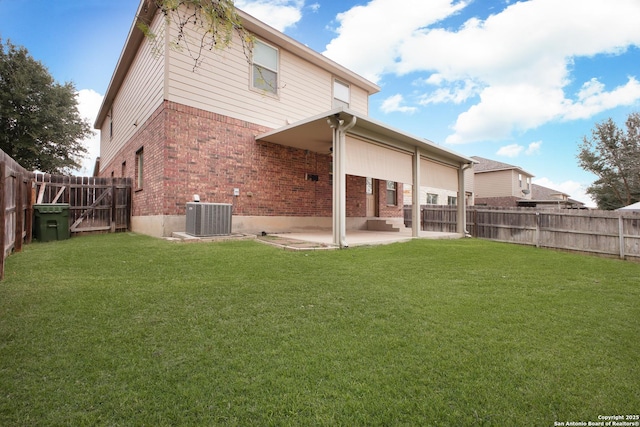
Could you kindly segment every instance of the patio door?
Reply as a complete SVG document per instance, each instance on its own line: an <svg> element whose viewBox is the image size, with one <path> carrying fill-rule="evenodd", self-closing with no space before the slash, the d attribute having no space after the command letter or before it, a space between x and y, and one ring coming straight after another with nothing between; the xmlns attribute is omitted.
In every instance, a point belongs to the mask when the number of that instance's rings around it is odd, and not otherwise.
<svg viewBox="0 0 640 427"><path fill-rule="evenodd" d="M378 189L377 180L367 176L366 181L366 217L378 217Z"/></svg>

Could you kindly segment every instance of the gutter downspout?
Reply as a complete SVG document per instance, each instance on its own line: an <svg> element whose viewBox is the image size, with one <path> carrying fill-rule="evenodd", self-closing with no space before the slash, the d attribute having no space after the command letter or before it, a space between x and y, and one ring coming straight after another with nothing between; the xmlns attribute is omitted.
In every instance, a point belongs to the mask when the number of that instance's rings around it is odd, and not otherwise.
<svg viewBox="0 0 640 427"><path fill-rule="evenodd" d="M346 138L346 133L355 126L357 120L357 116L352 116L351 121L345 125L344 119L339 119L337 115L326 119L333 130L333 179L333 244L341 248L349 247L346 241Z"/></svg>
<svg viewBox="0 0 640 427"><path fill-rule="evenodd" d="M466 198L464 180L464 171L472 167L471 163L461 165L458 172L459 187L458 192L459 192L458 199L459 200L457 214L458 214L457 229L458 233L459 233L466 237L470 237L470 233L467 229L466 210Z"/></svg>

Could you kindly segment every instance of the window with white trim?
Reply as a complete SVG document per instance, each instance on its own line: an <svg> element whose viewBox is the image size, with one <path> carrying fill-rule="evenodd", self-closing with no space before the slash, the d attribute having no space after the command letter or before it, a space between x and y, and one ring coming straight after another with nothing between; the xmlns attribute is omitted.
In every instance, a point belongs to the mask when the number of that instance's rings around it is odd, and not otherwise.
<svg viewBox="0 0 640 427"><path fill-rule="evenodd" d="M350 103L350 87L349 85L338 80L334 79L333 88L333 108L343 106L348 108Z"/></svg>
<svg viewBox="0 0 640 427"><path fill-rule="evenodd" d="M387 205L392 206L398 205L397 204L397 186L396 182L392 181L387 181L386 184L386 196Z"/></svg>
<svg viewBox="0 0 640 427"><path fill-rule="evenodd" d="M437 205L438 203L438 195L436 194L431 193L427 193L427 198L426 203L428 204Z"/></svg>
<svg viewBox="0 0 640 427"><path fill-rule="evenodd" d="M448 196L447 204L450 206L456 206L457 204L457 197L453 196Z"/></svg>
<svg viewBox="0 0 640 427"><path fill-rule="evenodd" d="M253 46L252 67L252 86L256 89L277 95L278 79L278 50L256 39Z"/></svg>

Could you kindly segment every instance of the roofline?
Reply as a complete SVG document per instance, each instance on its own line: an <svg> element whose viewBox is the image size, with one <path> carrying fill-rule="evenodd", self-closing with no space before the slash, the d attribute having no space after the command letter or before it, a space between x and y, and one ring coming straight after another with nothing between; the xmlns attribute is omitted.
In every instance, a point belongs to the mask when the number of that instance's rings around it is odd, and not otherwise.
<svg viewBox="0 0 640 427"><path fill-rule="evenodd" d="M366 90L370 96L380 91L380 87L376 84L317 52L241 10L235 8L246 30L273 43L278 45L297 56L310 62L341 78L359 86ZM152 1L141 0L126 40L94 124L94 129L99 129L106 116L120 88L144 38L144 34L137 26L139 19L151 22L158 9L156 3Z"/></svg>

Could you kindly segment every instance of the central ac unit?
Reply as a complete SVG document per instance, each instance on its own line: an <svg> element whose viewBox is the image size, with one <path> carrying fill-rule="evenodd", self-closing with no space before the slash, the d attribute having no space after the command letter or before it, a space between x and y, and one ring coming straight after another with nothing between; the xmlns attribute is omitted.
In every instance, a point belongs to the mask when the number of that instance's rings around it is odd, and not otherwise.
<svg viewBox="0 0 640 427"><path fill-rule="evenodd" d="M186 233L195 236L200 237L226 235L231 234L232 212L232 204L210 203L200 203L190 202L186 204Z"/></svg>

